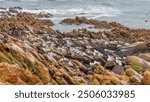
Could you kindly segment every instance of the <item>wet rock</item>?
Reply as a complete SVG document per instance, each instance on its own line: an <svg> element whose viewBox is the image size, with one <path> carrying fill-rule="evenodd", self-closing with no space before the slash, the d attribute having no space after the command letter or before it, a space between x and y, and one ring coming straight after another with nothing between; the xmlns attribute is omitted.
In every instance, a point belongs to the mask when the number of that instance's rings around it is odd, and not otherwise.
<svg viewBox="0 0 150 102"><path fill-rule="evenodd" d="M77 24L78 25L84 22L84 23L89 24L88 20L84 17L77 17L74 19L66 19L61 22L61 24L65 24L63 23L70 24Z"/></svg>
<svg viewBox="0 0 150 102"><path fill-rule="evenodd" d="M148 22L148 20L145 20L145 22Z"/></svg>
<svg viewBox="0 0 150 102"><path fill-rule="evenodd" d="M60 22L62 24L66 24L70 25L74 24L78 25L83 24L88 24L96 26L94 27L97 28L103 28L110 29L114 27L124 27L118 23L114 22L109 23L109 22L104 21L100 21L91 19L88 19L84 17L77 17L79 16L76 17L72 19L71 18L65 19Z"/></svg>
<svg viewBox="0 0 150 102"><path fill-rule="evenodd" d="M51 18L53 15L49 13L41 13L37 14L30 14L33 15L34 17L41 18Z"/></svg>
<svg viewBox="0 0 150 102"><path fill-rule="evenodd" d="M19 13L17 12L23 8L20 7L10 7L9 10L9 12L14 13Z"/></svg>

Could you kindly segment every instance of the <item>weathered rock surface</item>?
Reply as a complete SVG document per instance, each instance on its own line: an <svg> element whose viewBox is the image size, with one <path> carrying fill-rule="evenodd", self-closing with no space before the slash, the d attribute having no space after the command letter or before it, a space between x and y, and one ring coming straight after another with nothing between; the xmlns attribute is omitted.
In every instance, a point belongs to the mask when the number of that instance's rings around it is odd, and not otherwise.
<svg viewBox="0 0 150 102"><path fill-rule="evenodd" d="M0 63L0 80L4 83L14 84L18 85L23 84L29 84L27 85L31 84L29 85L34 84L42 84L41 80L36 76L29 71L29 70L21 68L16 65L10 65L6 63Z"/></svg>
<svg viewBox="0 0 150 102"><path fill-rule="evenodd" d="M49 20L43 20L37 19L33 17L28 13L18 13L16 17L6 18L7 19L3 18L0 18L0 26L1 30L0 28L1 33L7 33L12 36L17 37L25 36L25 37L30 35L31 34L40 34L47 33L51 34L51 33L55 32L55 31L49 28L46 28L53 25L53 23ZM41 26L44 25L46 26Z"/></svg>
<svg viewBox="0 0 150 102"><path fill-rule="evenodd" d="M142 53L138 55L139 57L149 62L150 62L150 53Z"/></svg>
<svg viewBox="0 0 150 102"><path fill-rule="evenodd" d="M124 85L128 84L128 81L123 77L125 76L119 76L115 74L112 72L107 71L102 74L94 74L93 77L93 84L96 85Z"/></svg>
<svg viewBox="0 0 150 102"><path fill-rule="evenodd" d="M125 27L119 23L113 22L100 21L84 18L86 17L77 17L74 19L66 19L61 22L61 24L74 24L79 25L83 23L89 25L93 25L101 31L95 32L84 28L82 29L76 29L72 31L68 32L61 32L52 28L53 22L49 20L43 20L38 18L48 17L49 18L52 14L43 14L39 15L27 13L21 13L17 10L22 8L14 7L16 8L10 8L8 12L7 10L1 14L0 23L0 84L28 84L32 85L36 84L65 85L84 85L88 84L101 85L110 85L115 84L119 85L134 84L149 84L149 73L146 71L150 69L149 46L150 30L140 29L132 29ZM12 12L16 14L12 16ZM131 66L127 69L126 66Z"/></svg>
<svg viewBox="0 0 150 102"><path fill-rule="evenodd" d="M144 77L142 81L144 85L150 85L150 72L148 71L147 70L144 74Z"/></svg>
<svg viewBox="0 0 150 102"><path fill-rule="evenodd" d="M148 69L150 68L150 62L147 61L143 59L136 56L128 56L127 59L127 63L131 64L132 65L137 65L143 68Z"/></svg>
<svg viewBox="0 0 150 102"><path fill-rule="evenodd" d="M104 33L107 38L111 40L123 41L126 42L143 42L141 41L145 42L149 42L150 36L150 30L148 29L131 29L120 24L115 22L97 21L99 20L88 19L84 17L77 17L73 18L70 18L62 20L61 24L67 24L71 25L74 24L78 25L83 24L94 25L96 29L97 28L102 29L108 29L106 30L105 30L101 33ZM150 46L148 43L147 46Z"/></svg>
<svg viewBox="0 0 150 102"><path fill-rule="evenodd" d="M67 24L71 25L74 24L79 25L83 23L86 24L95 25L96 28L103 28L110 29L114 27L123 27L121 24L114 22L109 23L105 21L101 21L90 19L88 19L84 17L75 17L75 19L72 19L70 18L62 20L63 21L59 23L63 24Z"/></svg>

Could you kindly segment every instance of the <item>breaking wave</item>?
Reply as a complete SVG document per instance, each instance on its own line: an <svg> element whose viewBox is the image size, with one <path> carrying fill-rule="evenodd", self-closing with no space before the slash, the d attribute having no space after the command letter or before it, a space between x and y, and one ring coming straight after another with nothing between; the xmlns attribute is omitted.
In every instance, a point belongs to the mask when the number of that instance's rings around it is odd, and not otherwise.
<svg viewBox="0 0 150 102"><path fill-rule="evenodd" d="M60 9L62 8L58 9L60 8L55 9L51 8L53 9L36 10L32 10L26 9L22 10L22 12L39 13L50 13L57 16L67 16L65 15L70 16L93 16L95 18L103 16L109 16L107 17L116 16L121 13L121 11L117 9L109 7L101 7L93 6L95 7L91 6L89 6L85 8L77 7L79 8L66 8Z"/></svg>

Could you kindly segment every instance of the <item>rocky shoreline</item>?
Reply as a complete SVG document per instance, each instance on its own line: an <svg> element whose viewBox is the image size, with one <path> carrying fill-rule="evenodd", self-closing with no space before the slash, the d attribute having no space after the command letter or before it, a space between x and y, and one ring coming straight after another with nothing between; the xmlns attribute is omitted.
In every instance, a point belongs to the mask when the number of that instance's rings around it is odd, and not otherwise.
<svg viewBox="0 0 150 102"><path fill-rule="evenodd" d="M9 84L20 85L76 85L150 85L150 29L132 29L124 26L116 22L98 21L99 20L88 19L84 17L78 17L65 19L60 22L60 26L70 26L74 25L76 28L69 31L63 32L58 29L54 28L55 24L50 20L53 15L44 13L36 14L24 12L20 12L22 8L16 7L7 9L3 8L0 9L0 84L9 85ZM78 27L82 25L79 29Z"/></svg>

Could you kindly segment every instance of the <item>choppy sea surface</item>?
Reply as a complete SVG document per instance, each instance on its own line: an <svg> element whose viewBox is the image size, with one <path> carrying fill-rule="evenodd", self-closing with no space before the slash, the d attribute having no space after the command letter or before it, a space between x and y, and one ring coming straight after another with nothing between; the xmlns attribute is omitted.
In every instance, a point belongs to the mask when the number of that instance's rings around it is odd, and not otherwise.
<svg viewBox="0 0 150 102"><path fill-rule="evenodd" d="M120 23L130 27L143 28L150 28L150 0L0 0L0 7L5 7L5 8L17 6L22 7L24 12L40 13L41 12L47 13L51 13L55 16L54 17L50 19L53 19L53 21L57 22L65 18L73 17L78 16L83 16L94 19L110 21L116 21ZM144 22L147 21L149 22Z"/></svg>

